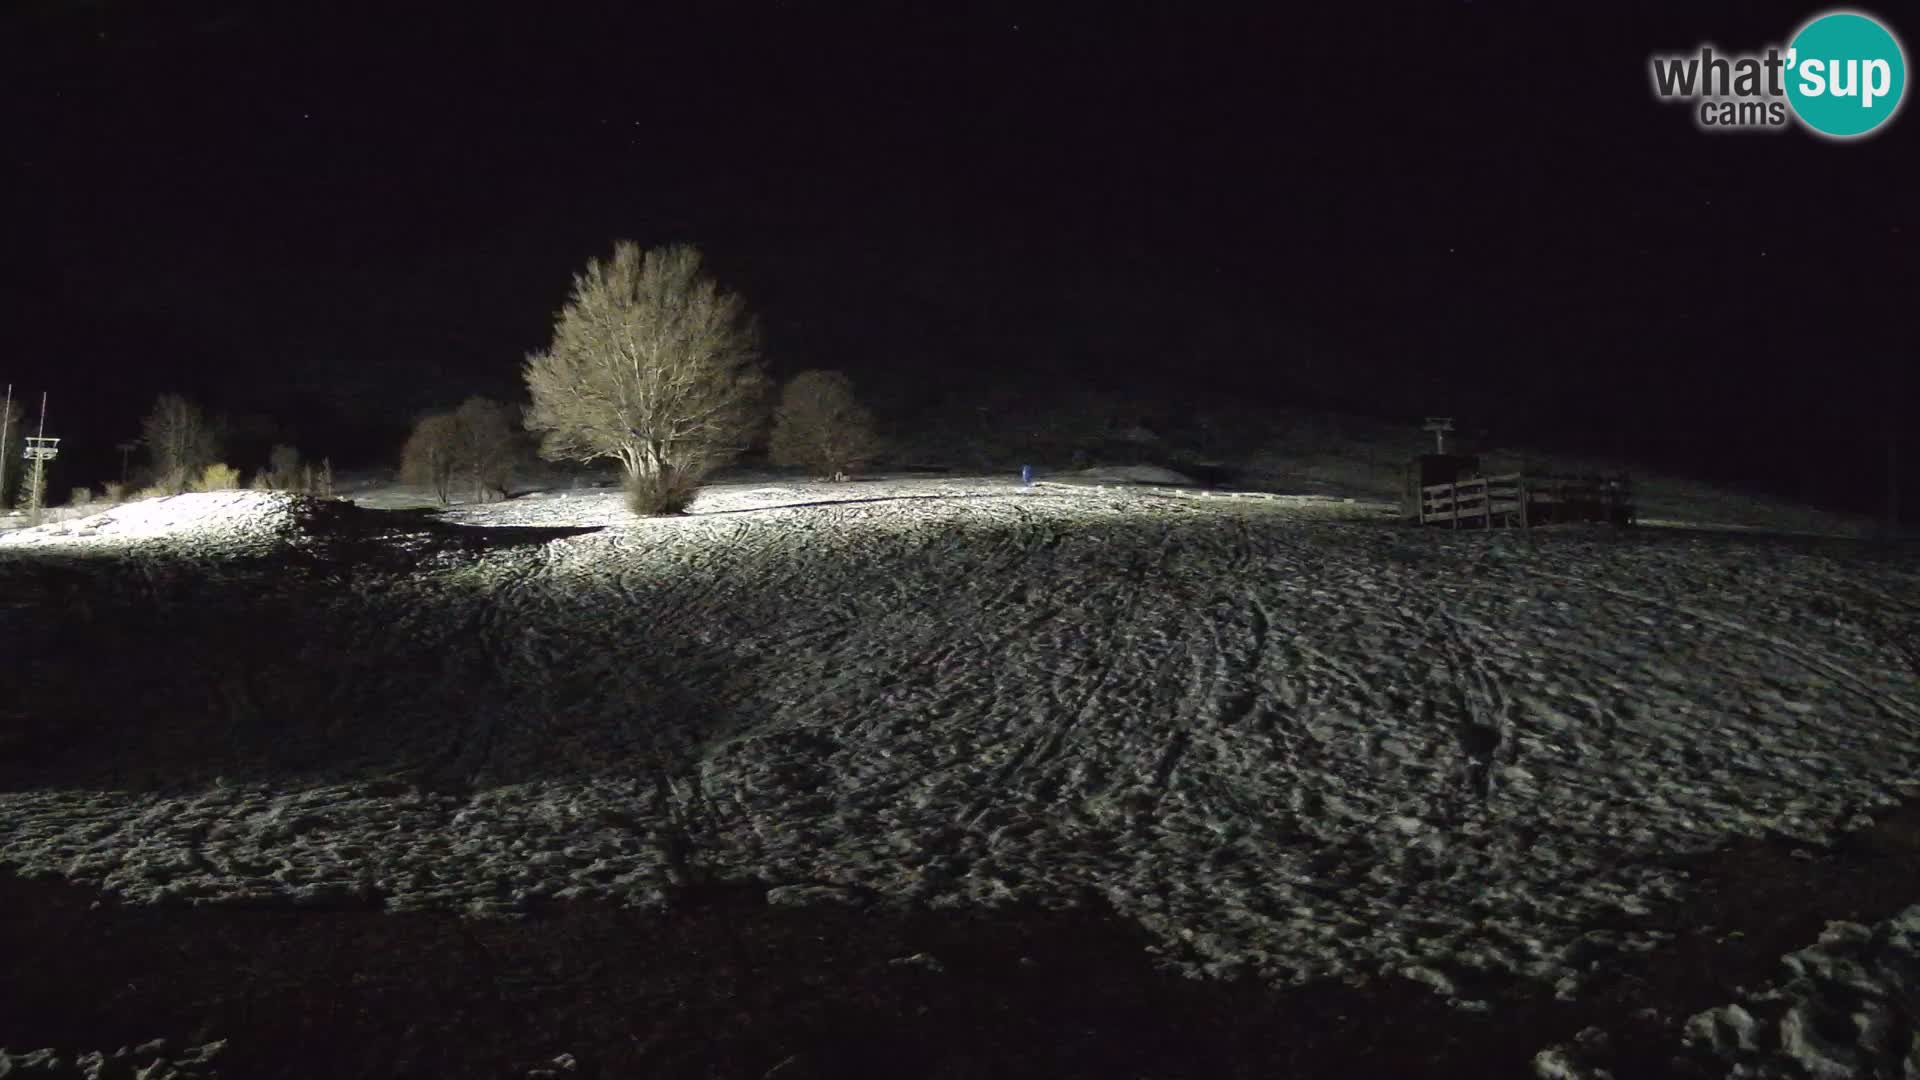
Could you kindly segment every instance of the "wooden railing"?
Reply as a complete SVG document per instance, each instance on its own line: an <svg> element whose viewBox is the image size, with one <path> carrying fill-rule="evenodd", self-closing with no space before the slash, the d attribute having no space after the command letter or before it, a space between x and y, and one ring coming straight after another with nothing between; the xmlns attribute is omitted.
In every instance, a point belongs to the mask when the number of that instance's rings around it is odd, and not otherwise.
<svg viewBox="0 0 1920 1080"><path fill-rule="evenodd" d="M1503 526L1524 528L1553 521L1597 520L1630 525L1633 517L1630 486L1625 477L1527 475L1518 473L1499 476L1481 477L1422 487L1421 524L1446 523L1457 530L1463 523L1491 528L1497 520Z"/></svg>

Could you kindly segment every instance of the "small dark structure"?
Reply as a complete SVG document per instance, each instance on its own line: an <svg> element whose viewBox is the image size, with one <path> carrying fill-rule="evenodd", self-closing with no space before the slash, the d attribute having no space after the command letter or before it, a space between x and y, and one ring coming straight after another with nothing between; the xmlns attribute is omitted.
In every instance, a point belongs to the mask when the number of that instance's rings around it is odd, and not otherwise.
<svg viewBox="0 0 1920 1080"><path fill-rule="evenodd" d="M1479 460L1477 456L1439 453L1426 453L1415 456L1409 464L1403 492L1403 515L1410 522L1423 522L1423 492L1429 487L1457 482L1478 476Z"/></svg>
<svg viewBox="0 0 1920 1080"><path fill-rule="evenodd" d="M1635 523L1630 483L1625 474L1609 476L1562 476L1517 473L1493 477L1473 477L1422 486L1417 520L1422 524L1444 524L1452 528L1504 526L1525 528L1543 524L1576 521L1597 521L1624 527Z"/></svg>

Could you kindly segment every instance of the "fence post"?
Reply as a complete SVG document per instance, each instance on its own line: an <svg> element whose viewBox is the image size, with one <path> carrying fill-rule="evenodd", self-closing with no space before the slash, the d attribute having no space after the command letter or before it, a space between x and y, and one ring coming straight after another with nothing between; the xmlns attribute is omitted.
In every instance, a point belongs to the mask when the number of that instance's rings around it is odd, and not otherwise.
<svg viewBox="0 0 1920 1080"><path fill-rule="evenodd" d="M1523 471L1518 481L1518 494L1520 527L1524 530L1529 528L1529 495L1526 477Z"/></svg>

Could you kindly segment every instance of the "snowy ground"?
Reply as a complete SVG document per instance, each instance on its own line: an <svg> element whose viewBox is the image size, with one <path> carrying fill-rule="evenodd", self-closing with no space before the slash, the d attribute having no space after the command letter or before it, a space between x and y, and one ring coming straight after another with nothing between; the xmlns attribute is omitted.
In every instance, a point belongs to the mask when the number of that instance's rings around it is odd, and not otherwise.
<svg viewBox="0 0 1920 1080"><path fill-rule="evenodd" d="M685 518L635 521L611 491L560 492L433 513L370 511L252 492L181 496L0 538L0 638L32 674L15 709L89 747L86 758L0 790L0 866L92 883L139 902L336 904L363 900L491 914L576 895L654 905L692 878L759 878L775 903L897 900L947 906L1105 898L1157 934L1166 961L1194 974L1254 973L1279 982L1400 972L1469 1009L1486 974L1517 974L1568 997L1610 952L1660 948L1657 936L1592 928L1667 903L1689 887L1664 858L1759 834L1819 842L1920 791L1920 690L1906 652L1920 617L1920 568L1848 542L1645 529L1467 533L1399 527L1378 503L1204 500L1155 489L1024 489L1004 480L745 485L708 489Z"/></svg>
<svg viewBox="0 0 1920 1080"><path fill-rule="evenodd" d="M1920 991L1920 904L1872 926L1833 921L1817 942L1784 958L1782 978L1742 1001L1695 1015L1686 1026L1686 1041L1729 1065L1731 1075L1779 1080L1815 1077L1911 1076L1920 1073L1920 1043L1902 1021Z"/></svg>

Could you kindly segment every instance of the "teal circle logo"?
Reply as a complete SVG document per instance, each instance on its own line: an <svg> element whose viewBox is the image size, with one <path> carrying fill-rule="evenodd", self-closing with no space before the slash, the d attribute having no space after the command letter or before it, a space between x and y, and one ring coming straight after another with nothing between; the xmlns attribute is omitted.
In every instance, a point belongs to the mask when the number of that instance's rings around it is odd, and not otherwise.
<svg viewBox="0 0 1920 1080"><path fill-rule="evenodd" d="M1816 17L1801 29L1789 46L1787 96L1794 111L1805 124L1817 132L1835 138L1852 138L1870 133L1891 118L1901 105L1905 83L1904 54L1895 36L1875 18L1853 12L1836 12Z"/></svg>

